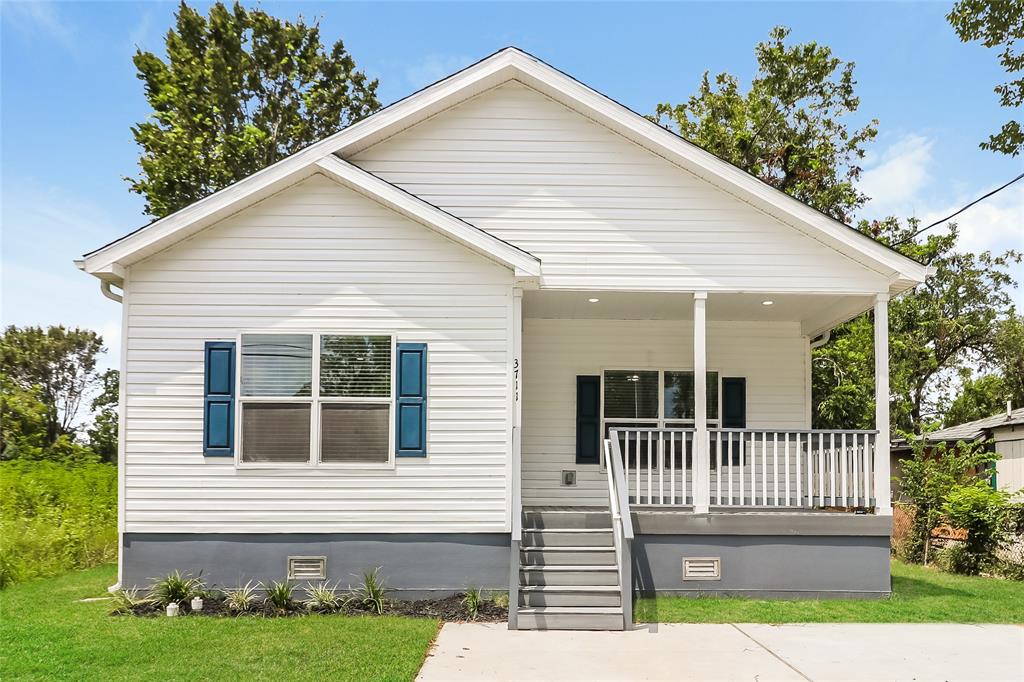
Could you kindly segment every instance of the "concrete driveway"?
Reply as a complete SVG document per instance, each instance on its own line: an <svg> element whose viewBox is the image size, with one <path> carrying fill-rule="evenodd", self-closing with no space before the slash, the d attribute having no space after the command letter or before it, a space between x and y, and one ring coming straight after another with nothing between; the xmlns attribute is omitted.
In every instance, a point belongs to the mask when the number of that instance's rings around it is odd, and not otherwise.
<svg viewBox="0 0 1024 682"><path fill-rule="evenodd" d="M952 680L1024 680L1024 627L1008 625L912 624L801 624L797 625L705 624L673 624L641 625L631 632L508 631L504 624L445 624L417 679L426 682L445 680L758 680L815 681Z"/></svg>

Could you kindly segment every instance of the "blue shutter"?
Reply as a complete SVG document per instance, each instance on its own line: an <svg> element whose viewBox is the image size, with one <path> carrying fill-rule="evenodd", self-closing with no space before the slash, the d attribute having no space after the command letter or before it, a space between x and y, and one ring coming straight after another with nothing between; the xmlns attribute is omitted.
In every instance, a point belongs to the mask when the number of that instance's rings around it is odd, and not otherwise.
<svg viewBox="0 0 1024 682"><path fill-rule="evenodd" d="M398 343L397 347L396 428L396 454L400 457L426 457L426 400L427 384L426 363L427 345L422 343Z"/></svg>
<svg viewBox="0 0 1024 682"><path fill-rule="evenodd" d="M204 439L203 450L205 456L233 456L235 371L235 342L213 341L205 343L204 418Z"/></svg>

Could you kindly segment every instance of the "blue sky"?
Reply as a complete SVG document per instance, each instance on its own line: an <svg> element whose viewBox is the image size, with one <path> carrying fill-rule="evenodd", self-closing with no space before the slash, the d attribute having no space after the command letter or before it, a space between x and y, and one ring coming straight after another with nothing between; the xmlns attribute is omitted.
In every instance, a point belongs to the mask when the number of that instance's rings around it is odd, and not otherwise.
<svg viewBox="0 0 1024 682"><path fill-rule="evenodd" d="M517 45L639 112L650 113L659 101L680 101L694 91L704 70L730 71L748 83L755 67L751 48L777 23L793 27L793 41L817 40L855 63L862 111L853 125L877 117L881 131L868 159L862 187L873 199L862 215L914 215L931 222L1019 173L1024 162L981 150L976 146L1010 116L998 103L991 87L1005 79L993 51L959 42L944 18L948 3L561 3L263 3L263 7L279 17L320 16L325 42L341 37L361 68L380 80L379 99L391 102L506 45ZM118 348L119 306L101 296L96 281L74 269L72 259L147 222L141 197L130 194L122 177L135 173L137 152L128 127L146 117L148 109L130 59L136 46L159 52L163 34L172 22L176 3L4 2L0 7L2 102L0 106L0 172L2 176L2 314L4 324L70 324L101 330L113 352ZM974 249L1024 248L1024 182L960 216L965 246Z"/></svg>

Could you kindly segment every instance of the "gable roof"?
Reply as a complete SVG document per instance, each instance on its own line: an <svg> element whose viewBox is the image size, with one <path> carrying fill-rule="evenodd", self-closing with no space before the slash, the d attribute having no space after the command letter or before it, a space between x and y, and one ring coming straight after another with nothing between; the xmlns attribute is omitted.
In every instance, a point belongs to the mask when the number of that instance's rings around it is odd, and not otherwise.
<svg viewBox="0 0 1024 682"><path fill-rule="evenodd" d="M508 47L379 111L372 115L216 193L86 255L79 267L108 281L119 281L118 269L166 247L318 170L345 168L346 183L383 202L397 200L396 191L409 197L402 203L425 224L527 275L540 275L539 260L343 160L368 147L480 93L510 80L519 81L576 111L788 225L846 255L888 279L890 294L898 294L925 280L931 270L854 229L814 209L688 141L517 48ZM477 232L471 240L467 228Z"/></svg>

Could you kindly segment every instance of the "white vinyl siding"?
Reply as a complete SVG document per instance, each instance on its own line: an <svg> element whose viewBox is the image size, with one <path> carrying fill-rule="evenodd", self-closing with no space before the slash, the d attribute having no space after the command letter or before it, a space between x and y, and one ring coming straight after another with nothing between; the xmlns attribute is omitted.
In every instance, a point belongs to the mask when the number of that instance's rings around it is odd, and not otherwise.
<svg viewBox="0 0 1024 682"><path fill-rule="evenodd" d="M1015 426L993 429L994 449L1002 458L996 463L997 471L997 486L1001 489L1016 493L1024 488L1024 424ZM1024 501L1024 491L1015 495L1015 501Z"/></svg>
<svg viewBox="0 0 1024 682"><path fill-rule="evenodd" d="M635 370L692 367L692 323L687 321L652 320L583 320L525 319L523 341L523 504L554 504L607 505L607 480L597 465L577 465L575 461L575 379L576 375L600 375L603 369L629 367ZM709 322L707 329L707 368L723 377L746 377L747 425L751 428L807 428L806 358L807 339L801 336L798 323ZM564 468L577 470L577 487L560 487L560 473Z"/></svg>
<svg viewBox="0 0 1024 682"><path fill-rule="evenodd" d="M760 212L740 200L514 80L475 97L354 155L350 161L471 223L543 259L543 286L585 289L620 288L628 289L850 292L888 291L888 281L824 244Z"/></svg>
<svg viewBox="0 0 1024 682"><path fill-rule="evenodd" d="M508 422L512 272L318 174L131 268L127 290L125 531L136 532L442 532L507 530L506 480L510 426ZM428 343L428 458L412 461L399 458L391 468L303 469L292 466L262 469L238 468L232 459L202 457L203 343L209 340L236 340L241 332L254 331L395 334L396 341Z"/></svg>

